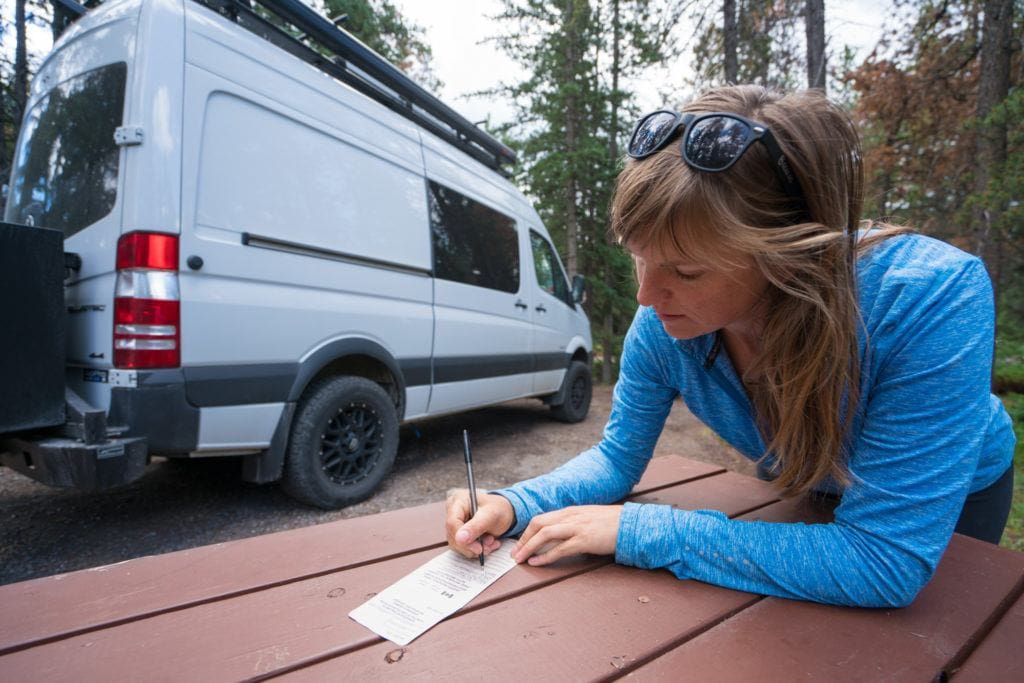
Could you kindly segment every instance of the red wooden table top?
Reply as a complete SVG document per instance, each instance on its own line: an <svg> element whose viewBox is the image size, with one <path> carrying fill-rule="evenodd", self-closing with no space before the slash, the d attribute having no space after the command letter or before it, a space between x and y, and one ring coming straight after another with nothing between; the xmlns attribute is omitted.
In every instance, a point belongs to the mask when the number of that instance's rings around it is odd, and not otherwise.
<svg viewBox="0 0 1024 683"><path fill-rule="evenodd" d="M443 550L443 506L439 503L156 556L0 587L0 681L239 680L278 678L315 681L455 677L471 680L579 680L629 678L641 680L930 680L948 675L963 680L1024 680L1024 555L955 535L934 577L910 607L896 610L838 608L737 592L692 581L679 581L665 571L646 571L616 565L605 558L579 557L548 568L516 567L461 610L402 649L347 618L349 611ZM736 517L777 521L827 522L831 513L800 501L780 501L768 484L685 458L656 458L630 498L693 509L716 508Z"/></svg>

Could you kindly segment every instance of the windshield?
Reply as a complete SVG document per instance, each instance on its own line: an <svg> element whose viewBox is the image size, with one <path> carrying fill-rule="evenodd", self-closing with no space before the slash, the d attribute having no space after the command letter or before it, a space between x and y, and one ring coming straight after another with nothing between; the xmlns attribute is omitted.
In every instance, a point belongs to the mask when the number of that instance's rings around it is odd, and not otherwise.
<svg viewBox="0 0 1024 683"><path fill-rule="evenodd" d="M120 150L114 139L115 129L120 126L123 114L127 65L122 62L91 70L57 86L35 105L24 120L24 128L16 155L4 219L9 222L59 229L68 237L108 214L115 204Z"/></svg>

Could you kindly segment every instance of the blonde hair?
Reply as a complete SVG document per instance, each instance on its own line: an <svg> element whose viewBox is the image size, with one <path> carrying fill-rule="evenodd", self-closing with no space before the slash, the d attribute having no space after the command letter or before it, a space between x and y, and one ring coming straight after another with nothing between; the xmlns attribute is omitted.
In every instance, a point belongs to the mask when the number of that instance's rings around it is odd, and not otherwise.
<svg viewBox="0 0 1024 683"><path fill-rule="evenodd" d="M783 190L764 145L755 142L727 172L710 173L693 170L681 160L678 139L648 159L628 161L617 182L611 213L611 229L620 244L629 242L671 250L714 269L727 271L740 265L734 255L749 255L769 282L761 349L744 375L768 455L775 456L776 483L787 496L806 492L828 477L843 485L849 481L845 460L848 435L859 400L860 366L858 330L861 323L856 284L856 255L904 229L885 225L858 241L857 233L862 207L864 176L859 138L850 117L816 90L784 94L751 85L722 87L707 91L683 108L684 112L733 112L765 124L775 136L802 188L805 204L793 201Z"/></svg>

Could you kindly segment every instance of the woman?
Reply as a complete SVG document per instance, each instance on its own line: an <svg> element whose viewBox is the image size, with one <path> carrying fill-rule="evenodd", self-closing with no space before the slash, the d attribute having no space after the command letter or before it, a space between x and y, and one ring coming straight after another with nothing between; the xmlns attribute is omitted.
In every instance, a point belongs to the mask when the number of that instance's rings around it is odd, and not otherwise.
<svg viewBox="0 0 1024 683"><path fill-rule="evenodd" d="M859 138L848 116L813 90L784 96L752 85L711 90L681 113L659 111L640 119L613 200L611 229L635 259L640 307L626 338L613 408L601 442L553 472L486 495L472 520L465 490L449 496L446 526L450 546L468 556L497 549L500 536L522 533L512 557L539 566L575 553L612 554L619 563L646 568L666 567L678 576L757 593L843 605L898 606L909 604L931 576L954 530L998 543L1010 506L1014 438L1009 417L990 389L994 319L991 285L981 261L941 242L889 226L858 230L864 192ZM681 395L691 411L774 480L784 495L830 494L842 497L832 523L815 525L738 521L712 510L686 511L658 505L616 504L641 477L676 395Z"/></svg>

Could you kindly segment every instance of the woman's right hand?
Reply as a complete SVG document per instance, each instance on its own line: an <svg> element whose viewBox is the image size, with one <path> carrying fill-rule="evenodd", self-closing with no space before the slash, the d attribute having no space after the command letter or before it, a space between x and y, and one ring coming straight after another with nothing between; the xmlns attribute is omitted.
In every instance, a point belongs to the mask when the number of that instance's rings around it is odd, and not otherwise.
<svg viewBox="0 0 1024 683"><path fill-rule="evenodd" d="M510 529L515 521L515 514L510 502L502 496L487 493L477 489L478 510L476 515L471 517L471 507L468 489L455 489L450 492L446 501L446 518L445 522L447 542L453 550L468 558L475 558L481 553L487 554L497 549L501 544L499 537Z"/></svg>

